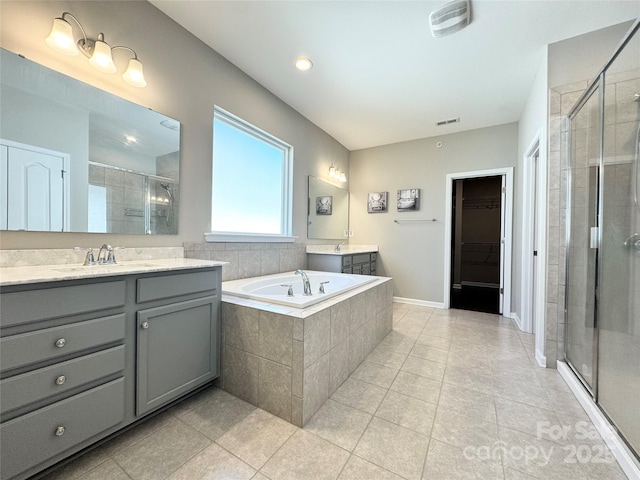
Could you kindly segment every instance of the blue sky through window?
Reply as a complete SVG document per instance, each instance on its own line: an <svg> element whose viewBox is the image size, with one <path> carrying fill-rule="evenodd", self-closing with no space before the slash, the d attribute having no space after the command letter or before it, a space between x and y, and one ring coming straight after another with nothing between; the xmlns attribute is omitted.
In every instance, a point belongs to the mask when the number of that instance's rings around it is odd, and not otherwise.
<svg viewBox="0 0 640 480"><path fill-rule="evenodd" d="M284 153L282 149L270 144L216 118L214 122L212 231L221 232L281 234L283 226L283 183Z"/></svg>

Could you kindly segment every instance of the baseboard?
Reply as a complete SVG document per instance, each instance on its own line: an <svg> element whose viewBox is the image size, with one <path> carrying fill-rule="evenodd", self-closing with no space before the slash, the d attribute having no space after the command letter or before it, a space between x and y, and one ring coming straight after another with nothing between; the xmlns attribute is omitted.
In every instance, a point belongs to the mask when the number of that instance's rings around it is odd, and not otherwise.
<svg viewBox="0 0 640 480"><path fill-rule="evenodd" d="M539 366L545 368L547 367L546 362L546 356L544 355L536 348L535 353L535 358Z"/></svg>
<svg viewBox="0 0 640 480"><path fill-rule="evenodd" d="M522 324L521 320L516 312L512 312L509 314L503 314L503 316L510 318L515 322L518 328L522 331L523 331Z"/></svg>
<svg viewBox="0 0 640 480"><path fill-rule="evenodd" d="M415 299L400 297L395 297L394 295L393 300L394 303L400 303L430 307L444 309L444 303L438 302L433 302Z"/></svg>
<svg viewBox="0 0 640 480"><path fill-rule="evenodd" d="M557 369L560 374L590 418L598 431L617 460L625 474L631 479L640 479L640 465L633 454L601 411L565 362L557 361Z"/></svg>

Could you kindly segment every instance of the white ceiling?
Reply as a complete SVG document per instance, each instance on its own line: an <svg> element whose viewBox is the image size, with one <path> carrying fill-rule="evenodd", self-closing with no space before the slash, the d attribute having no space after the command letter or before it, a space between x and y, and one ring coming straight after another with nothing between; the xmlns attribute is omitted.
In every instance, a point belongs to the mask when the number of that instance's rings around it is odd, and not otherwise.
<svg viewBox="0 0 640 480"><path fill-rule="evenodd" d="M280 1L268 0L256 1L150 0L153 4L269 90L351 150L433 136L518 121L540 64L545 45L638 17L640 13L640 0L471 0L472 22L466 29L447 37L432 38L429 28L428 14L448 2L444 1L316 1L312 0ZM314 63L314 68L306 73L294 69L294 59L307 55ZM434 125L439 120L461 117L461 123L440 127Z"/></svg>

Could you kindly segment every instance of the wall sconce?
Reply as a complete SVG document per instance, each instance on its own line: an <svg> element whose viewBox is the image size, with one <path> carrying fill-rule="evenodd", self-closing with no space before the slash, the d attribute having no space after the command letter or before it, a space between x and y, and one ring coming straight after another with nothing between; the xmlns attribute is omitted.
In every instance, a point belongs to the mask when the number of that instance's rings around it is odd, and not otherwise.
<svg viewBox="0 0 640 480"><path fill-rule="evenodd" d="M96 40L88 38L85 31L78 20L68 12L63 12L62 16L54 19L53 26L51 32L44 42L59 53L74 56L81 52L88 57L91 66L104 73L115 73L117 69L113 61L112 52L117 49L123 49L128 51L134 56L129 61L127 69L122 76L123 80L129 85L140 88L146 87L147 83L144 78L142 63L138 60L136 52L127 46L118 46L110 47L104 40L104 33L99 33ZM66 21L65 16L73 19L82 32L83 38L75 42L73 35L72 25Z"/></svg>
<svg viewBox="0 0 640 480"><path fill-rule="evenodd" d="M333 178L339 181L340 182L344 183L347 181L345 172L342 171L332 163L329 169L329 177Z"/></svg>

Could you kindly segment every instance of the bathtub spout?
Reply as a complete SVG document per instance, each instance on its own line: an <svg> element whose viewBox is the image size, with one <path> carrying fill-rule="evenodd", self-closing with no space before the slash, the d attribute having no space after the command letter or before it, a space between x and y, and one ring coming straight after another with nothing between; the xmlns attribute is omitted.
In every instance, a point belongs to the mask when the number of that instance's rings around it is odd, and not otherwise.
<svg viewBox="0 0 640 480"><path fill-rule="evenodd" d="M303 294L306 296L311 296L312 294L311 287L308 275L301 269L299 269L294 273L297 275L301 275L302 277L304 292Z"/></svg>

